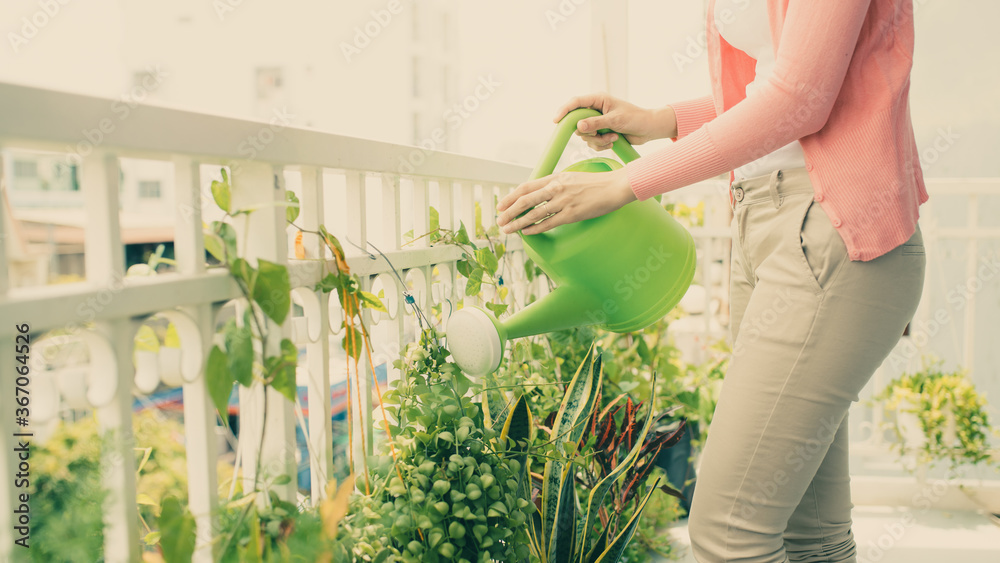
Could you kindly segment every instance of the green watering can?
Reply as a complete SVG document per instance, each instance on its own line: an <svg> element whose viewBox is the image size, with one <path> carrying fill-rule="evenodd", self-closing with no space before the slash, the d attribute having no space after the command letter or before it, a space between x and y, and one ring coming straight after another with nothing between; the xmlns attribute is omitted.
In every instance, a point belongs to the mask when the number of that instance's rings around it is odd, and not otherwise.
<svg viewBox="0 0 1000 563"><path fill-rule="evenodd" d="M498 369L507 339L591 325L613 332L629 332L643 329L662 317L680 301L692 281L696 262L695 244L691 234L664 209L657 198L644 201L635 201L603 216L558 226L544 233L521 236L526 253L557 285L555 289L502 322L479 307L465 307L450 316L447 329L448 346L456 363L469 376L482 376ZM579 121L600 114L597 110L581 108L568 113L559 124L547 150L529 179L535 179L551 174ZM623 165L609 158L591 158L569 166L566 170L599 173L619 169ZM626 164L640 156L620 134L611 148Z"/></svg>

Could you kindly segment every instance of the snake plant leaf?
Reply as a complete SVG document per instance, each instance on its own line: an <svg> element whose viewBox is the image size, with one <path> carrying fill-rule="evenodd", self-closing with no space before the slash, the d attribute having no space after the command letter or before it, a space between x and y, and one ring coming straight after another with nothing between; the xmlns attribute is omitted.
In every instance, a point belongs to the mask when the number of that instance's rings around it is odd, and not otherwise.
<svg viewBox="0 0 1000 563"><path fill-rule="evenodd" d="M612 543L595 559L589 561L588 563L614 563L618 562L627 545L632 538L639 523L642 512L651 496L656 489L660 479L657 478L637 508L629 521Z"/></svg>
<svg viewBox="0 0 1000 563"><path fill-rule="evenodd" d="M570 463L561 472L556 502L556 515L549 540L547 561L555 563L571 563L572 557L576 552L577 506L578 502L575 489L575 476L572 469L574 464Z"/></svg>
<svg viewBox="0 0 1000 563"><path fill-rule="evenodd" d="M591 418L598 398L602 379L601 352L593 342L588 352L567 388L565 395L556 416L552 433L552 440L556 442L579 441ZM554 535L554 526L556 525L558 496L563 484L560 478L564 471L563 462L556 460L552 460L546 463L542 490L542 553L551 553L550 542Z"/></svg>
<svg viewBox="0 0 1000 563"><path fill-rule="evenodd" d="M576 442L580 440L590 419L597 400L600 395L600 387L602 380L601 351L593 342L588 352L568 386L566 392L555 419L552 440L558 442Z"/></svg>
<svg viewBox="0 0 1000 563"><path fill-rule="evenodd" d="M597 514L613 484L630 468L634 465L638 457L638 453L653 422L656 417L651 415L646 417L642 429L634 440L634 445L629 452L607 476L596 484L591 490L587 503L586 520L582 545L587 545L587 536L593 528ZM657 375L653 371L650 390L655 394ZM651 401L650 408L653 406Z"/></svg>
<svg viewBox="0 0 1000 563"><path fill-rule="evenodd" d="M604 530L591 550L587 554L582 563L593 563L597 560L607 547L608 536L610 531L610 525L604 528Z"/></svg>
<svg viewBox="0 0 1000 563"><path fill-rule="evenodd" d="M533 425L531 413L526 398L523 394L518 399L506 421L501 432L501 442L505 444L508 439L513 441L513 458L519 462L520 469L517 477L519 496L526 498L530 489L528 475L528 445L530 441L531 430Z"/></svg>
<svg viewBox="0 0 1000 563"><path fill-rule="evenodd" d="M530 514L527 521L528 527L528 534L531 551L544 563L548 563L544 556L548 555L542 551L542 525L541 512L538 510L533 510Z"/></svg>

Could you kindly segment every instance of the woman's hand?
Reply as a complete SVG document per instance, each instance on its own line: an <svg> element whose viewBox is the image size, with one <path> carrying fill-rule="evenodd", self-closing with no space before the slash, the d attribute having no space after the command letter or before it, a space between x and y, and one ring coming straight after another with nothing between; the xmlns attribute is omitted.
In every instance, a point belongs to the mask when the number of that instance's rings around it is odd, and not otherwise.
<svg viewBox="0 0 1000 563"><path fill-rule="evenodd" d="M597 173L581 172L562 172L537 179L522 184L498 203L497 210L501 213L496 222L506 234L520 231L528 235L541 233L560 225L600 216L615 210L636 199L623 168L614 171Z"/></svg>
<svg viewBox="0 0 1000 563"><path fill-rule="evenodd" d="M675 114L670 106L658 109L645 109L606 94L592 94L573 98L560 108L553 121L558 122L569 112L578 108L592 108L600 111L603 115L582 120L577 124L577 133L593 150L607 150L618 137L618 133L625 135L626 140L633 145L640 145L651 140L677 137L677 128ZM601 135L596 132L602 129L610 129L614 132Z"/></svg>

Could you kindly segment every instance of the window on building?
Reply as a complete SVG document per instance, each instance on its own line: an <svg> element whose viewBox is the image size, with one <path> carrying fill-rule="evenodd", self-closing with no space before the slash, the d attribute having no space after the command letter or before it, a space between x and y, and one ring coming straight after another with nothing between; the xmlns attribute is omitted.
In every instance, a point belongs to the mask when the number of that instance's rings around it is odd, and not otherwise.
<svg viewBox="0 0 1000 563"><path fill-rule="evenodd" d="M412 60L412 95L415 99L420 97L420 91L419 87L420 79L419 75L420 73L420 62L419 57L414 56Z"/></svg>
<svg viewBox="0 0 1000 563"><path fill-rule="evenodd" d="M13 173L15 178L27 179L36 178L38 177L38 173L37 162L33 161L17 160L14 163Z"/></svg>
<svg viewBox="0 0 1000 563"><path fill-rule="evenodd" d="M259 67L256 71L256 92L258 100L272 100L276 99L278 93L283 87L283 70L279 67Z"/></svg>
<svg viewBox="0 0 1000 563"><path fill-rule="evenodd" d="M153 180L149 181L139 181L138 185L139 193L139 197L143 199L157 199L161 197L161 183L157 180Z"/></svg>

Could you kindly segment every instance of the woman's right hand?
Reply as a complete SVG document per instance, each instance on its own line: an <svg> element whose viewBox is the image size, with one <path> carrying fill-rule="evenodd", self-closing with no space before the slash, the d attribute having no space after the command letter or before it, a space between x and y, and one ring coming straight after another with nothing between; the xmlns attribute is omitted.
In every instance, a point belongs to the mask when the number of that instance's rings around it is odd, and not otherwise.
<svg viewBox="0 0 1000 563"><path fill-rule="evenodd" d="M568 112L580 108L592 108L600 111L602 115L581 120L578 124L576 133L594 150L605 150L611 148L612 144L618 137L618 133L623 134L628 142L633 145L639 145L655 139L677 137L677 128L675 115L670 105L657 109L646 109L602 93L574 97L561 107L554 120L557 124ZM609 129L613 131L602 135L596 132L602 129Z"/></svg>

